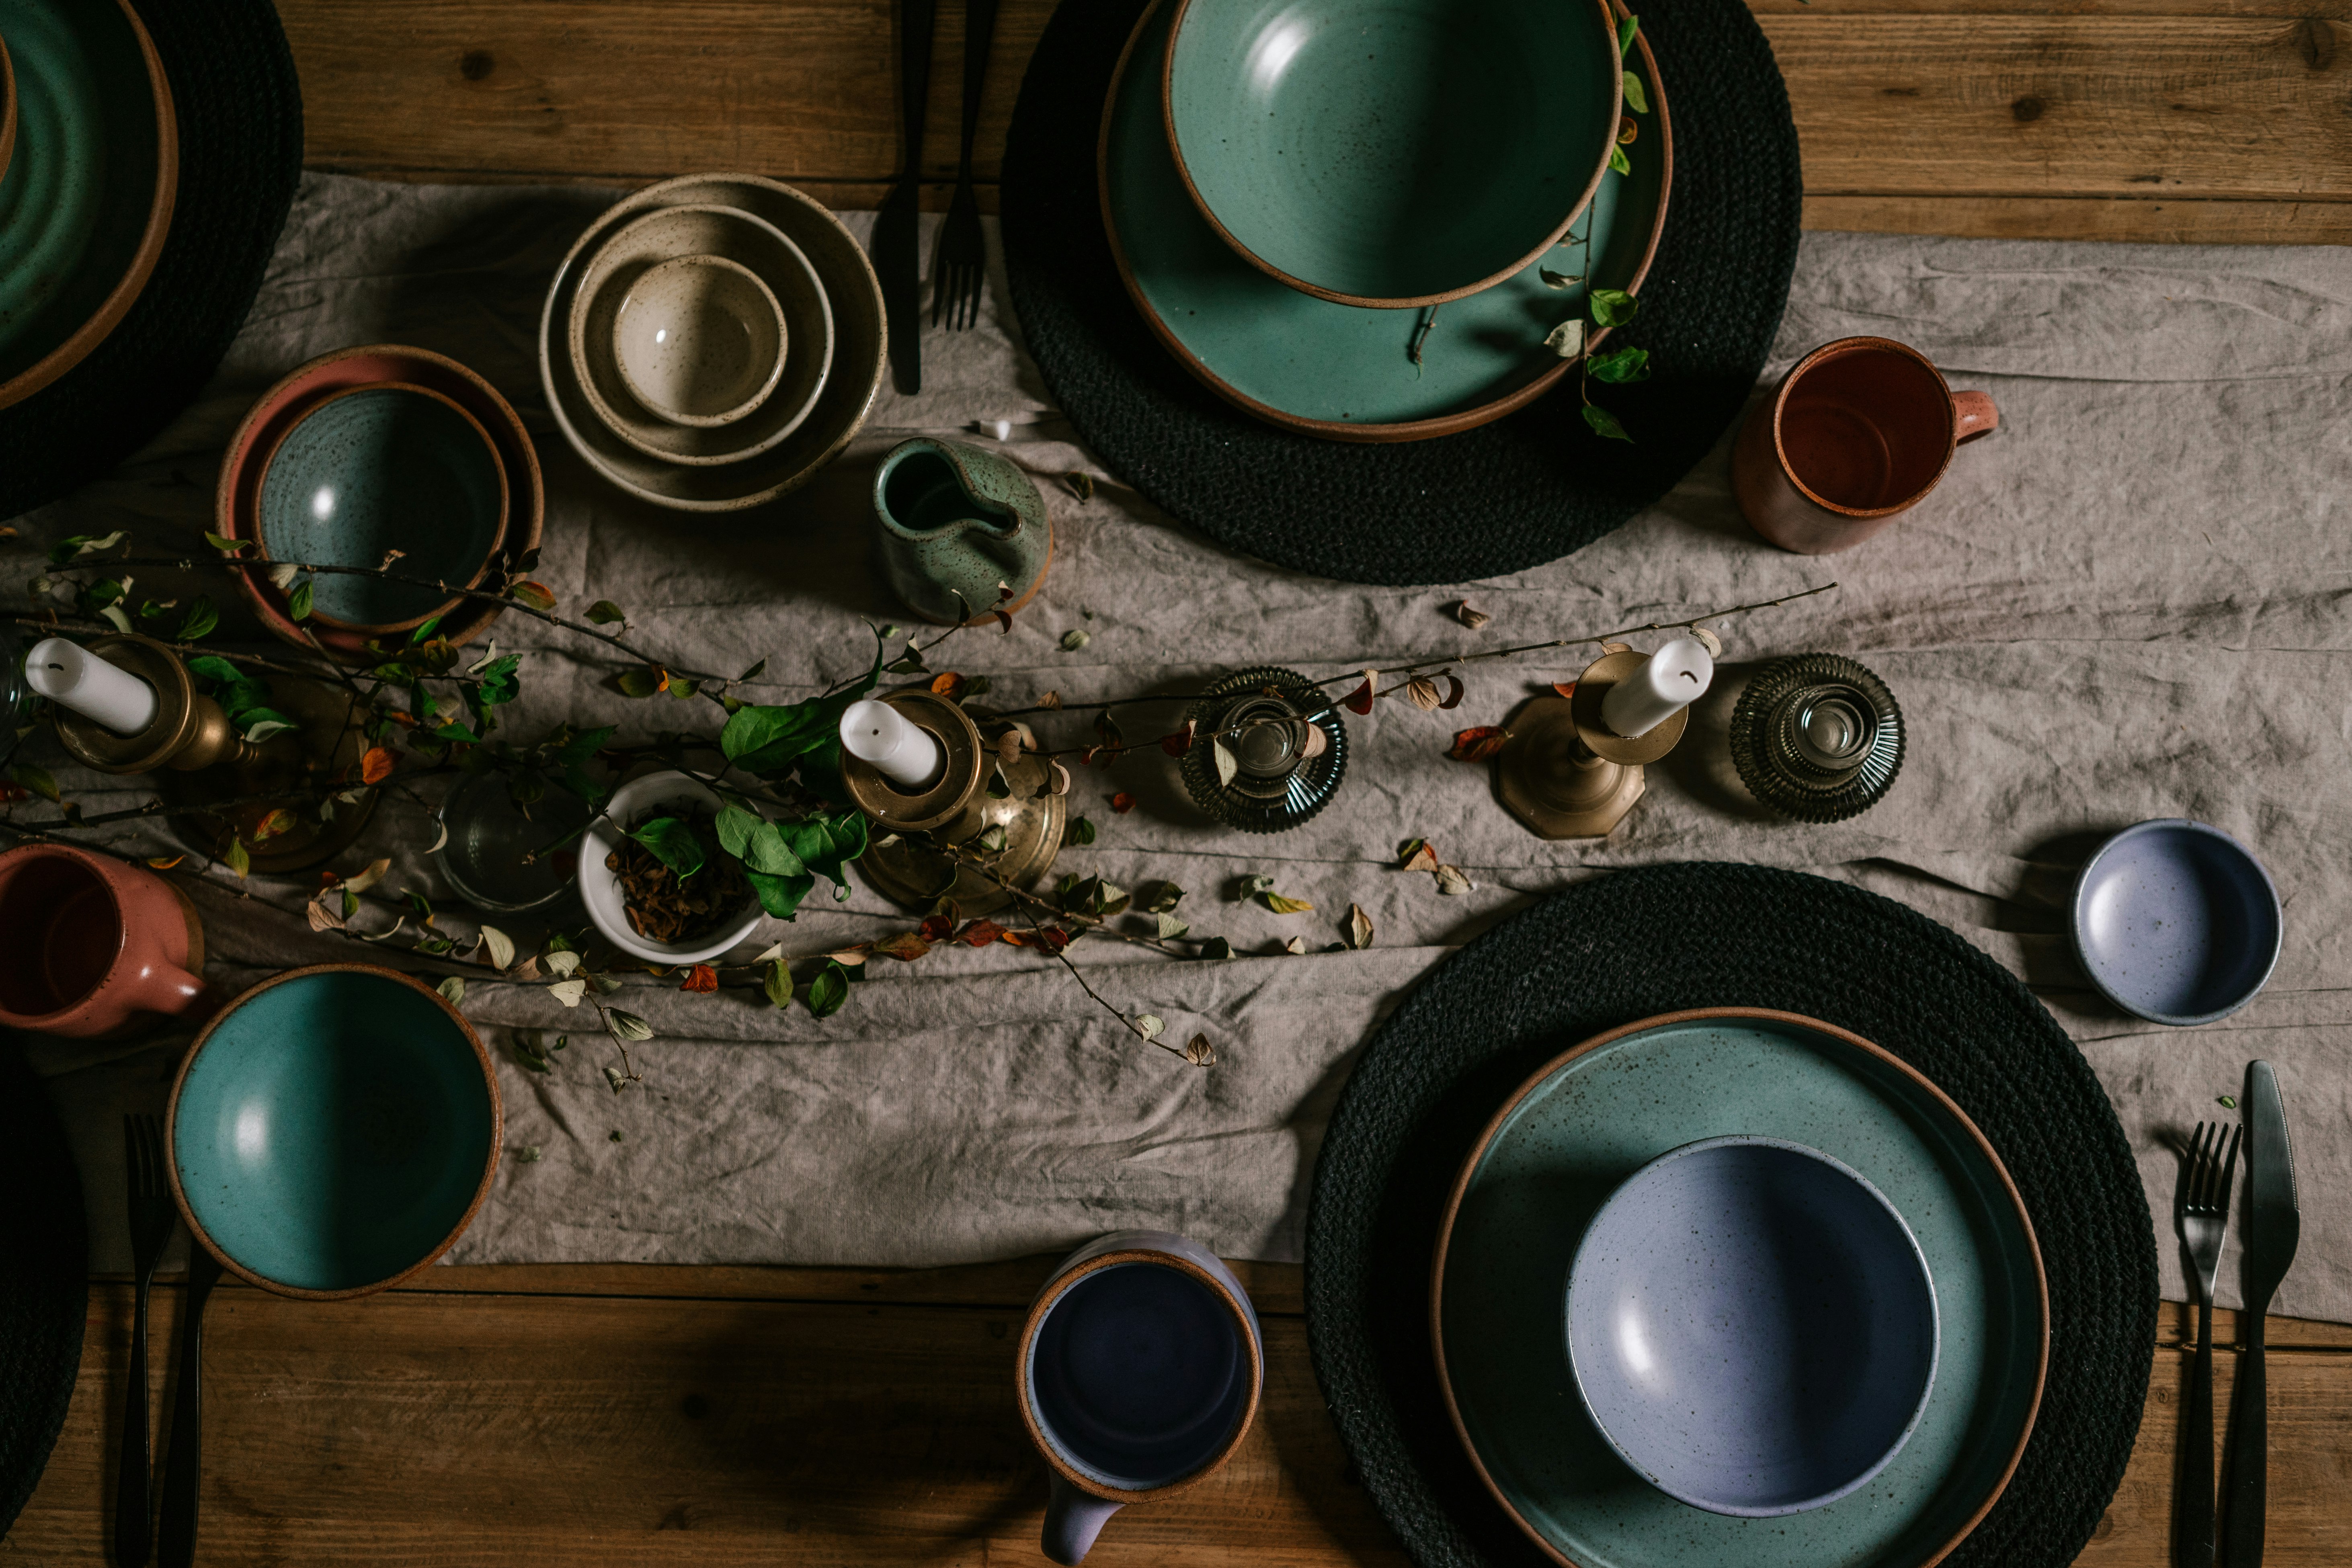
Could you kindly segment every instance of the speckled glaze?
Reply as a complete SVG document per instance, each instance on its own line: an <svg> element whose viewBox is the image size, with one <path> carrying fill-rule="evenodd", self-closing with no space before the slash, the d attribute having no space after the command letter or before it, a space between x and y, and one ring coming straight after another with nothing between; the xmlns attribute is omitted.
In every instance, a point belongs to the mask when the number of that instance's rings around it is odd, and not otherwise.
<svg viewBox="0 0 2352 1568"><path fill-rule="evenodd" d="M2221 829L2188 819L2155 819L2125 829L2102 845L2076 877L2070 927L2076 957L2095 985L2116 1007L2150 1021L2180 1026L2210 1023L2245 1007L2268 982L2280 954L2283 940L2283 907L2267 870L2249 848Z"/></svg>
<svg viewBox="0 0 2352 1568"><path fill-rule="evenodd" d="M1441 1232L1433 1283L1432 1324L1442 1384L1458 1433L1496 1499L1552 1562L1594 1568L1922 1568L1941 1559L1979 1521L2006 1485L2033 1426L2048 1349L2048 1301L2032 1226L2001 1165L1969 1119L1914 1070L1860 1037L1796 1015L1714 1008L1635 1023L1579 1045L1532 1076L1506 1101L1464 1165ZM1911 1228L1934 1279L1938 1319L1937 1379L1909 1441L1865 1487L1825 1507L1774 1519L1703 1512L1654 1487L1614 1455L1582 1408L1562 1331L1562 1302L1573 1256L1589 1222L1628 1176L1667 1151L1724 1135L1780 1138L1831 1155L1871 1182Z"/></svg>
<svg viewBox="0 0 2352 1568"><path fill-rule="evenodd" d="M1929 1268L1907 1226L1881 1193L1841 1161L1786 1140L1734 1135L1698 1142L1663 1154L1620 1185L1586 1229L1571 1264L1564 1324L1573 1374L1589 1415L1617 1456L1669 1496L1715 1513L1766 1519L1821 1508L1863 1487L1899 1453L1923 1410L1936 1375L1937 1311Z"/></svg>
<svg viewBox="0 0 2352 1568"><path fill-rule="evenodd" d="M1208 1247L1174 1233L1139 1230L1108 1234L1070 1253L1031 1304L1017 1352L1016 1394L1024 1426L1049 1468L1049 1503L1041 1538L1045 1556L1066 1565L1082 1561L1106 1522L1122 1507L1161 1498L1192 1485L1222 1466L1247 1434L1263 1392L1264 1355L1261 1329L1246 1290Z"/></svg>
<svg viewBox="0 0 2352 1568"><path fill-rule="evenodd" d="M917 437L893 448L877 466L873 492L877 550L887 582L912 611L939 625L985 621L996 608L1018 611L1034 595L1049 567L1053 542L1050 518L1036 485L1021 468L996 453L962 444ZM1013 597L1000 601L1001 584L1012 586Z"/></svg>
<svg viewBox="0 0 2352 1568"><path fill-rule="evenodd" d="M191 903L165 879L137 865L62 844L24 843L0 853L0 931L10 934L0 952L0 1026L77 1038L124 1038L174 1019L192 1026L220 1000L200 978L205 962L203 927Z"/></svg>
<svg viewBox="0 0 2352 1568"><path fill-rule="evenodd" d="M387 384L350 389L321 400L288 428L262 464L255 522L261 555L274 561L376 568L396 551L388 571L413 583L343 574L312 575L314 616L329 626L378 635L408 630L460 605L435 583L469 588L479 581L504 537L509 499L504 468L484 426L453 398L423 386Z"/></svg>
<svg viewBox="0 0 2352 1568"><path fill-rule="evenodd" d="M566 308L567 354L572 378L604 427L635 451L673 465L712 468L742 462L775 450L808 420L830 377L835 339L830 298L806 253L776 225L748 212L720 205L689 204L645 213L619 226L584 258L580 284ZM707 425L679 424L641 402L630 388L617 363L617 324L624 307L642 279L671 261L692 256L714 257L740 266L762 281L777 302L790 342L776 387L738 419Z"/></svg>
<svg viewBox="0 0 2352 1568"><path fill-rule="evenodd" d="M351 1297L383 1289L434 1261L464 1232L487 1193L499 1159L502 1116L494 1072L478 1036L452 1005L421 982L368 964L330 964L293 970L260 984L233 1001L195 1040L173 1087L166 1125L169 1172L182 1214L199 1240L241 1278L282 1294L309 1298Z"/></svg>
<svg viewBox="0 0 2352 1568"><path fill-rule="evenodd" d="M1291 287L1346 304L1390 308L1427 305L1480 291L1533 263L1558 241L1602 179L1621 115L1622 91L1614 25L1607 0L1391 0L1375 6L1339 0L1178 0L1162 82L1166 132L1186 186L1201 212L1242 258Z"/></svg>
<svg viewBox="0 0 2352 1568"><path fill-rule="evenodd" d="M614 318L614 364L628 390L646 407L677 424L704 427L726 425L747 415L767 396L782 376L789 339L782 310L772 290L750 269L725 258L690 254L655 265L632 283Z"/></svg>

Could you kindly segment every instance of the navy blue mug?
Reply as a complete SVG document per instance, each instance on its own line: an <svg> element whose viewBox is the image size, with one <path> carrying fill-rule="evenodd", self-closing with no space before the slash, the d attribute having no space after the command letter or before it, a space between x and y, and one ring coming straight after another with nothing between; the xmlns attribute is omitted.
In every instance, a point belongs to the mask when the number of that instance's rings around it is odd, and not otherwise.
<svg viewBox="0 0 2352 1568"><path fill-rule="evenodd" d="M1262 1335L1247 1293L1210 1250L1171 1232L1127 1231L1107 1236L1071 1253L1032 1304L1020 1344L1016 1384L1023 1420L1052 1472L1042 1549L1059 1564L1079 1563L1109 1516L1127 1504L1161 1497L1198 1481L1222 1465L1240 1444L1256 1413L1265 1376Z"/></svg>

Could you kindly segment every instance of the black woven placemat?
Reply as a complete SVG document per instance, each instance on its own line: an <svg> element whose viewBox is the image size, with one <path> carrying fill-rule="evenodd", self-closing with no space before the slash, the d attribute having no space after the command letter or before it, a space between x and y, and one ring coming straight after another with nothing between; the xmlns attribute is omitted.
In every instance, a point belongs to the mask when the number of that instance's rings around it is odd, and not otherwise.
<svg viewBox="0 0 2352 1568"><path fill-rule="evenodd" d="M1637 10L1667 89L1675 163L1664 235L1642 291L1642 314L1621 341L1650 349L1656 372L1647 384L1606 389L1605 401L1636 437L1633 447L1596 437L1583 424L1573 377L1508 419L1445 438L1391 445L1341 444L1276 429L1239 412L1196 382L1148 331L1116 271L1099 213L1096 180L1097 132L1111 70L1145 0L1067 0L1055 13L1028 68L1012 122L1003 182L1003 231L1011 292L1028 348L1076 433L1108 467L1174 516L1230 548L1283 565L1340 580L1396 584L1462 582L1535 566L1588 545L1665 493L1706 454L1740 410L1766 359L1785 303L1798 245L1801 195L1797 141L1780 74L1744 0L1640 0Z"/></svg>
<svg viewBox="0 0 2352 1568"><path fill-rule="evenodd" d="M1476 1135L1507 1095L1551 1057L1601 1030L1683 1008L1740 1005L1783 1009L1839 1025L1902 1057L1939 1086L1976 1121L2007 1165L2035 1225L2048 1280L2053 1332L2046 1384L2032 1440L2003 1498L1946 1563L1955 1568L2058 1568L2084 1548L2122 1477L2139 1427L2159 1289L2154 1238L2136 1164L2114 1110L2080 1052L2021 982L1953 932L1904 906L1839 882L1746 865L1691 864L1618 872L1569 889L1496 928L1440 967L1373 1037L1338 1104L1320 1151L1307 1226L1306 1295L1313 1362L1328 1403L1368 1490L1422 1568L1468 1568L1545 1562L1476 1480L1441 1403L1429 1342L1427 1302L1432 1248L1444 1198Z"/></svg>
<svg viewBox="0 0 2352 1568"><path fill-rule="evenodd" d="M0 413L0 520L20 515L101 476L142 447L193 401L229 347L260 285L299 177L302 143L301 101L292 58L271 0L133 0L158 48L173 91L180 138L179 181L167 239L153 273L123 321L80 363L55 383Z"/></svg>
<svg viewBox="0 0 2352 1568"><path fill-rule="evenodd" d="M76 1380L88 1308L86 1222L79 1180L69 1147L46 1089L29 1071L15 1041L0 1036L0 1192L8 1194L11 1215L5 1245L0 1247L0 1535L5 1535L34 1489L66 1417Z"/></svg>

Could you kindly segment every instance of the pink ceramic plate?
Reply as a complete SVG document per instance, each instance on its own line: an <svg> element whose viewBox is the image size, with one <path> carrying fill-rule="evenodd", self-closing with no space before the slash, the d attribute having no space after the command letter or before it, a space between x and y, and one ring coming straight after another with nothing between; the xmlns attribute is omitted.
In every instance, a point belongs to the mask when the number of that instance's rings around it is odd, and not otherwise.
<svg viewBox="0 0 2352 1568"><path fill-rule="evenodd" d="M373 383L404 382L446 395L480 422L504 467L509 498L506 534L499 554L478 585L491 589L538 549L541 540L545 498L541 468L529 434L509 403L480 375L452 359L424 349L389 343L338 350L297 368L262 395L245 416L224 454L216 492L215 531L232 540L257 540L255 520L264 460L288 429L316 404L340 392ZM310 639L289 615L285 596L259 568L238 574L241 588L271 634L298 647L310 647ZM442 632L455 645L478 638L501 612L499 606L469 600L450 616ZM313 623L311 632L328 653L347 663L368 663L364 635Z"/></svg>

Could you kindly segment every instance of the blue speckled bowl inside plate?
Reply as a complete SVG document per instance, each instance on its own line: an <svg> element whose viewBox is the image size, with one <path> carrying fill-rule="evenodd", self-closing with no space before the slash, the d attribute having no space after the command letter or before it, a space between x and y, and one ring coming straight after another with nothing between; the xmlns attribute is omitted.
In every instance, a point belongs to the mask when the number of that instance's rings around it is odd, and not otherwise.
<svg viewBox="0 0 2352 1568"><path fill-rule="evenodd" d="M388 970L356 964L299 968L260 984L236 999L197 1037L173 1088L166 1127L172 1184L191 1231L237 1275L278 1293L305 1298L349 1297L381 1289L433 1262L453 1244L478 1211L496 1168L503 1119L493 1069L478 1037L457 1011L429 987Z"/></svg>
<svg viewBox="0 0 2352 1568"><path fill-rule="evenodd" d="M1664 1154L1627 1178L1587 1226L1570 1269L1564 1328L1578 1389L1597 1429L1622 1458L1666 1494L1711 1512L1761 1519L1819 1509L1862 1488L1894 1458L1910 1436L1933 1385L1937 1358L1937 1314L1931 1272L1907 1224L1877 1189L1841 1161L1786 1139L1733 1136L1698 1141Z"/></svg>
<svg viewBox="0 0 2352 1568"><path fill-rule="evenodd" d="M377 636L406 631L459 606L447 590L478 584L503 540L509 500L504 468L486 430L472 415L442 393L406 384L382 384L344 390L321 400L289 428L265 460L259 483L256 530L262 554L274 562L387 569L398 580L338 574L311 574L314 616L328 625Z"/></svg>
<svg viewBox="0 0 2352 1568"><path fill-rule="evenodd" d="M2268 982L2283 946L2283 910L2267 871L2249 848L2221 829L2188 819L2155 819L2125 829L2103 844L2077 875L2070 930L2078 960L2096 987L2118 1008L2151 1021L2178 1026L2210 1023L2246 1006Z"/></svg>

